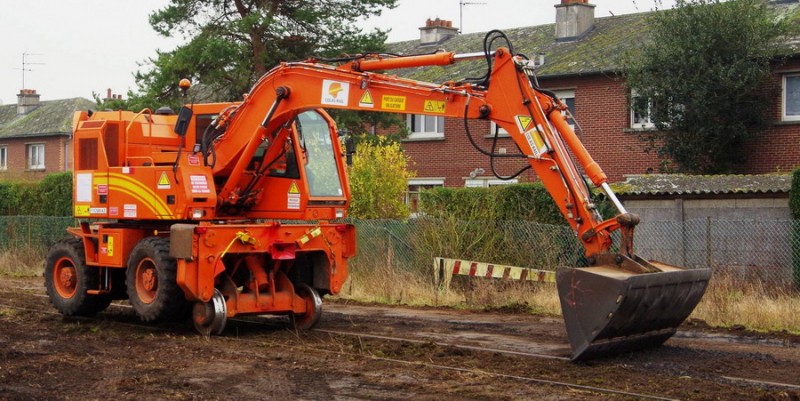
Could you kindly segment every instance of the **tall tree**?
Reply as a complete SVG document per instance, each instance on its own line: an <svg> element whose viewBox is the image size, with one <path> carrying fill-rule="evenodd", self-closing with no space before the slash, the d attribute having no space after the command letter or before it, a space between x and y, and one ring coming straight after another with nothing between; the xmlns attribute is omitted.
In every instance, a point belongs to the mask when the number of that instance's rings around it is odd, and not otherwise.
<svg viewBox="0 0 800 401"><path fill-rule="evenodd" d="M383 9L396 7L396 0L171 0L167 6L150 14L150 23L157 32L168 37L180 36L187 42L171 51L161 52L149 60L149 68L135 74L140 93L129 93L129 107L157 106L161 104L179 104L177 84L181 78L188 78L195 83L201 83L202 93L197 96L204 100L227 101L238 100L261 75L280 62L304 59L313 56L329 57L349 53L382 50L387 31L364 32L353 23L358 19L380 14Z"/></svg>
<svg viewBox="0 0 800 401"><path fill-rule="evenodd" d="M655 12L650 20L650 37L626 58L624 69L625 80L635 95L630 102L641 113L649 113L657 129L645 135L658 153L676 163L678 171L700 173L732 173L747 157L747 141L763 130L769 123L767 108L771 106L774 94L765 92L764 85L770 76L771 66L780 62L789 35L794 33L796 20L786 15L779 15L763 0L678 0L674 9Z"/></svg>

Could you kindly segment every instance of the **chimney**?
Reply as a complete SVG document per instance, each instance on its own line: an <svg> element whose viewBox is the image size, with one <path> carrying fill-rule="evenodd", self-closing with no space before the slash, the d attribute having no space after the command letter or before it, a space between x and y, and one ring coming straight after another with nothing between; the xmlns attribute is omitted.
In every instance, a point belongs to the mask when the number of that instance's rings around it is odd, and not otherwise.
<svg viewBox="0 0 800 401"><path fill-rule="evenodd" d="M40 95L36 93L36 90L30 89L21 89L17 97L18 98L17 105L17 114L21 115L26 114L32 111L38 107L40 102L39 101Z"/></svg>
<svg viewBox="0 0 800 401"><path fill-rule="evenodd" d="M561 0L561 4L555 5L556 11L556 16L555 33L557 41L568 41L577 40L592 29L594 25L594 11L595 5L588 4L587 0Z"/></svg>
<svg viewBox="0 0 800 401"><path fill-rule="evenodd" d="M434 20L427 19L425 27L420 27L420 43L421 45L441 43L457 35L459 29L452 26L452 21L439 19L439 17Z"/></svg>
<svg viewBox="0 0 800 401"><path fill-rule="evenodd" d="M122 95L116 94L114 94L111 88L107 88L107 96L102 100L106 102L113 100L122 100Z"/></svg>

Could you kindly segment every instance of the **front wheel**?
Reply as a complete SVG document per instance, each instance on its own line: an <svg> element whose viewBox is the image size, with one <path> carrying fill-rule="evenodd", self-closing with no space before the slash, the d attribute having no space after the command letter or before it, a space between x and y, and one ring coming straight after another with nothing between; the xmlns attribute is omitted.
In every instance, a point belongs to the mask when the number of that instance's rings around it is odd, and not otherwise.
<svg viewBox="0 0 800 401"><path fill-rule="evenodd" d="M129 300L134 310L141 320L146 322L179 320L185 318L191 310L190 305L176 281L177 271L177 265L175 260L169 256L169 238L150 237L142 240L135 246L130 255L128 262L126 284Z"/></svg>
<svg viewBox="0 0 800 401"><path fill-rule="evenodd" d="M49 249L45 262L44 278L46 291L51 303L62 314L68 316L88 316L93 315L107 308L113 298L108 294L88 294L87 290L99 289L100 272L97 267L86 265L83 244L83 240L76 238L70 238L58 242Z"/></svg>

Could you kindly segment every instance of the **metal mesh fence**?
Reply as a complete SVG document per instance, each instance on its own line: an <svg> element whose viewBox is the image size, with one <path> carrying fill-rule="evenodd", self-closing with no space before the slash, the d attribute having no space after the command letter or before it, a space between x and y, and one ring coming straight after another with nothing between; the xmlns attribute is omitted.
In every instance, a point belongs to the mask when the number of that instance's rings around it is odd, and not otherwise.
<svg viewBox="0 0 800 401"><path fill-rule="evenodd" d="M430 272L432 258L436 256L543 269L554 269L560 266L583 266L583 249L570 227L517 221L473 222L450 220L415 219L407 221L385 221L381 220L357 221L358 251L352 266L354 271L380 266L424 272ZM730 221L709 219L680 222L643 222L636 229L635 250L642 258L688 268L712 268L715 274L724 274L737 281L758 281L765 284L783 285L800 282L800 266L794 267L800 257L800 222L775 220L769 221Z"/></svg>
<svg viewBox="0 0 800 401"><path fill-rule="evenodd" d="M357 272L382 267L430 274L433 257L453 258L542 269L554 269L560 266L580 266L583 262L583 249L570 227L519 221L463 221L455 219L439 219L419 218L407 220L369 220L351 221L357 228L357 255L351 262L352 271ZM646 221L636 228L635 250L641 257L687 268L711 267L716 273L723 273L737 280L752 281L781 285L800 282L800 222L776 220L764 221L732 221L707 219L682 222ZM67 236L65 229L76 222L72 217L22 216L0 216L0 249L27 247L45 249L58 240Z"/></svg>
<svg viewBox="0 0 800 401"><path fill-rule="evenodd" d="M66 228L75 224L75 219L71 217L33 216L0 216L0 250L27 247L44 250L57 241L67 236Z"/></svg>

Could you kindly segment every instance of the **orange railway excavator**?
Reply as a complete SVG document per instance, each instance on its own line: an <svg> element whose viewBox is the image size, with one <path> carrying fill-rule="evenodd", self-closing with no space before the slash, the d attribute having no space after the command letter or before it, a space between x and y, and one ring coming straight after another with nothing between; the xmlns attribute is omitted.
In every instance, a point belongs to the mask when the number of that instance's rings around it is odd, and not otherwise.
<svg viewBox="0 0 800 401"><path fill-rule="evenodd" d="M339 293L348 274L348 261L356 252L354 227L339 220L346 216L350 195L347 176L335 123L324 108L427 115L490 120L507 131L520 150L518 155L488 153L490 157L521 157L534 170L585 247L588 267L558 269L557 284L574 360L660 344L668 339L701 299L711 274L707 269L688 270L642 259L633 253L633 233L639 217L627 212L608 186L606 176L590 156L563 116L564 104L555 95L538 87L532 61L514 53L504 34L492 30L482 53L458 54L447 52L409 56L371 54L321 63L316 60L280 64L262 77L240 103L187 104L177 114L162 110L85 112L77 112L74 121L74 215L85 222L68 230L71 238L52 245L45 262L45 285L52 304L64 315L89 315L104 310L112 300L128 298L136 314L144 321L176 320L191 316L198 331L206 335L222 333L227 318L247 314L285 314L302 330L314 327L322 313L321 296ZM487 75L477 79L437 84L409 80L375 71L445 65L484 57L488 65ZM604 192L620 211L616 217L603 221L593 203L583 173ZM489 48L494 40L505 39L508 47ZM618 245L611 245L614 231L621 233Z"/></svg>

